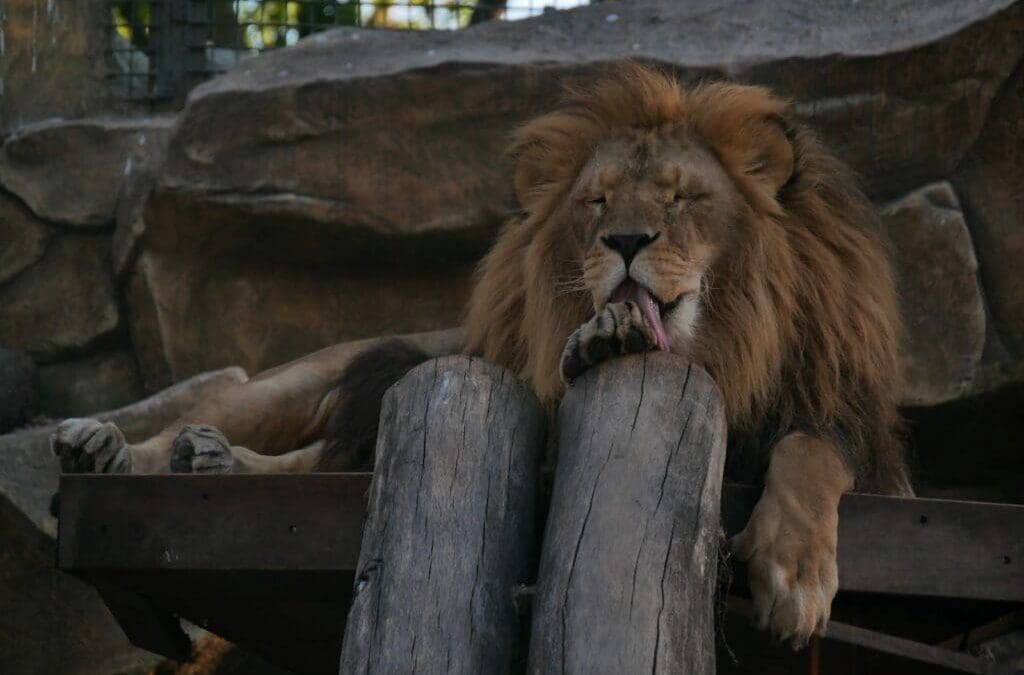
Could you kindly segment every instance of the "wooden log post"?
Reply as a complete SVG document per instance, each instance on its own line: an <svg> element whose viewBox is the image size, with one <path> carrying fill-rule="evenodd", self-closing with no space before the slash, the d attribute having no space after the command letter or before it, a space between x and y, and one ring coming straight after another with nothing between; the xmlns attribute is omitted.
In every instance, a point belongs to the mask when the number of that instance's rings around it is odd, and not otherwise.
<svg viewBox="0 0 1024 675"><path fill-rule="evenodd" d="M612 360L577 380L562 401L558 422L558 461L542 551L533 615L528 669L532 673L667 673L710 674L715 672L714 607L716 587L720 500L726 441L723 401L713 380L701 369L669 354L654 353Z"/></svg>
<svg viewBox="0 0 1024 675"><path fill-rule="evenodd" d="M445 357L418 366L385 395L356 583L341 656L341 673L503 673L524 665L523 639L511 589L529 580L535 558L535 516L540 463L546 426L543 410L533 393L509 371L475 358Z"/></svg>

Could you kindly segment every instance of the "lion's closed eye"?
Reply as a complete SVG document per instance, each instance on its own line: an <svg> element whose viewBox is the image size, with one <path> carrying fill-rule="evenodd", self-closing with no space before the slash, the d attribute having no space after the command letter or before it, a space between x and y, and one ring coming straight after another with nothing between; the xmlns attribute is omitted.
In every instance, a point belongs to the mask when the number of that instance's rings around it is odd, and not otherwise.
<svg viewBox="0 0 1024 675"><path fill-rule="evenodd" d="M705 191L677 191L673 197L673 205L679 205L688 204L703 201L709 199L711 196L709 192Z"/></svg>

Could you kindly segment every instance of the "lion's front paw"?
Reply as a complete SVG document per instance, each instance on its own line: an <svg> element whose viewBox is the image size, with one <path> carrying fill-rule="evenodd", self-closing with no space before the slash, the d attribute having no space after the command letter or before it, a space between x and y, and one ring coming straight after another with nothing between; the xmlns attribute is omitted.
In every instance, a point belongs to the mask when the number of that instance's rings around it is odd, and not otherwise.
<svg viewBox="0 0 1024 675"><path fill-rule="evenodd" d="M228 440L218 429L207 425L187 425L182 428L172 444L172 453L170 467L173 473L230 473L235 463Z"/></svg>
<svg viewBox="0 0 1024 675"><path fill-rule="evenodd" d="M813 633L823 634L830 615L831 604L838 587L836 555L837 531L837 515L833 513L817 513L803 506L795 499L778 498L767 490L758 503L745 529L732 540L733 550L740 559L747 562L748 580L753 598L753 621L758 630L770 629L773 636L780 641L789 641L795 650L804 647Z"/></svg>
<svg viewBox="0 0 1024 675"><path fill-rule="evenodd" d="M571 334L564 349L561 361L561 372L564 382L569 383L589 368L613 356L649 351L655 347L656 341L638 306L630 301L607 304L591 319Z"/></svg>
<svg viewBox="0 0 1024 675"><path fill-rule="evenodd" d="M60 459L61 468L64 473L129 473L131 468L130 457L124 435L116 425L91 419L70 418L61 422L50 438L52 452Z"/></svg>

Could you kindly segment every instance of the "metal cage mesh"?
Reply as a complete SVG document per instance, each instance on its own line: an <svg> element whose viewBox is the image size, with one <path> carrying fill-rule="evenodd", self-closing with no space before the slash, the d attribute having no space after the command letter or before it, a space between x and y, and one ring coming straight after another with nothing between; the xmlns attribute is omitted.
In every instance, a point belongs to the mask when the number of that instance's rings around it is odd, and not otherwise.
<svg viewBox="0 0 1024 675"><path fill-rule="evenodd" d="M290 45L309 34L339 25L402 30L453 30L490 20L514 20L534 16L550 10L586 5L598 0L114 0L110 2L109 44L107 50L107 75L116 94L129 99L154 101L179 98L198 83L260 52Z"/></svg>

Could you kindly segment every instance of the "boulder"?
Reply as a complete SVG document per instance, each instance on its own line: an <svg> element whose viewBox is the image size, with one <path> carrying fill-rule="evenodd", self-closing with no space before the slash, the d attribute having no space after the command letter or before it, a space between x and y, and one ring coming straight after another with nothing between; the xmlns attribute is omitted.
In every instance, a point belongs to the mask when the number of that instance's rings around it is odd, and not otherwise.
<svg viewBox="0 0 1024 675"><path fill-rule="evenodd" d="M0 191L0 286L37 261L43 256L52 234L53 230L37 218L18 200L8 193Z"/></svg>
<svg viewBox="0 0 1024 675"><path fill-rule="evenodd" d="M0 435L24 423L35 409L38 402L35 380L36 370L34 363L28 355L21 352L0 347Z"/></svg>
<svg viewBox="0 0 1024 675"><path fill-rule="evenodd" d="M169 134L159 134L154 140L143 145L136 145L129 154L116 200L114 217L115 227L112 243L112 260L115 277L123 279L136 254L139 240L145 230L143 211L159 170L166 160L166 145Z"/></svg>
<svg viewBox="0 0 1024 675"><path fill-rule="evenodd" d="M0 133L33 121L57 116L71 117L89 114L108 102L104 75L106 68L103 52L109 19L109 10L105 3L83 2L76 0L49 0L43 4L36 0L4 0L0 29L3 35L3 47L0 51Z"/></svg>
<svg viewBox="0 0 1024 675"><path fill-rule="evenodd" d="M131 349L120 349L92 355L84 358L43 365L38 368L40 408L49 417L74 417L87 416L105 410L111 410L128 404L141 398L144 394L136 360Z"/></svg>
<svg viewBox="0 0 1024 675"><path fill-rule="evenodd" d="M986 348L984 376L990 383L989 388L1010 380L1024 380L1024 273L1022 269L1024 254L1024 141L1024 64L1020 64L993 103L980 136L960 165L953 179L962 199L981 267L980 273L993 323Z"/></svg>
<svg viewBox="0 0 1024 675"><path fill-rule="evenodd" d="M13 674L54 673L81 675L105 675L109 673L141 673L149 671L160 658L131 646L94 589L54 569L56 521L48 509L58 485L59 467L48 446L54 424L0 436L0 548L0 672ZM234 368L200 375L132 405L96 416L117 423L131 441L138 441L158 432L197 401L242 381L247 377L240 369Z"/></svg>
<svg viewBox="0 0 1024 675"><path fill-rule="evenodd" d="M641 0L598 4L518 22L484 24L462 32L405 33L344 29L313 35L291 48L256 58L192 91L135 230L136 251L130 258L128 301L142 370L149 387L231 362L257 371L333 341L392 331L422 330L454 324L460 316L472 266L487 247L513 203L503 149L515 125L553 106L562 85L589 82L611 58L638 58L668 66L685 79L728 77L767 85L799 102L798 109L823 138L863 174L871 197L884 202L926 183L949 178L986 125L988 112L1024 55L1024 3L996 0L908 3L783 0L727 5L712 1Z"/></svg>
<svg viewBox="0 0 1024 675"><path fill-rule="evenodd" d="M897 273L906 331L902 354L904 381L902 404L910 406L935 405L970 394L980 366L986 337L986 322L984 302L977 276L978 266L970 236L954 190L947 181L927 186L883 207L880 212L883 225L894 246L894 260Z"/></svg>
<svg viewBox="0 0 1024 675"><path fill-rule="evenodd" d="M133 156L152 147L160 148L169 134L173 116L129 118L95 118L47 121L21 128L7 138L0 150L0 184L25 202L37 216L49 221L76 227L106 226L113 223L117 196L124 176L132 171Z"/></svg>
<svg viewBox="0 0 1024 675"><path fill-rule="evenodd" d="M80 351L114 332L119 327L119 308L110 269L109 252L109 236L98 234L70 234L53 238L43 258L0 288L0 343L29 352L36 361L51 361L67 353Z"/></svg>

